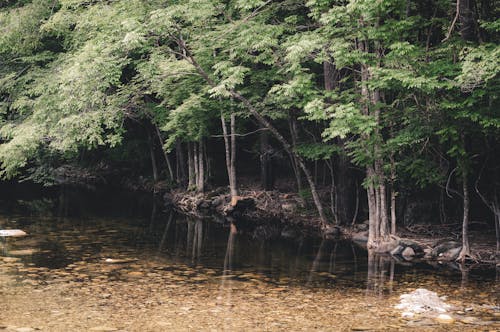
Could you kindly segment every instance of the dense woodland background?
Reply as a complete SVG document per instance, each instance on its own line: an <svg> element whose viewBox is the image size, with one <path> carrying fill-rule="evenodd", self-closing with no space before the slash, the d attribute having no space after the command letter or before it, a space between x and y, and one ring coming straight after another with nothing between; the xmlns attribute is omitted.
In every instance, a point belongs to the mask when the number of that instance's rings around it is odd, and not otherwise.
<svg viewBox="0 0 500 332"><path fill-rule="evenodd" d="M482 228L500 231L500 178L499 48L500 6L496 0L360 0L344 1L322 0L226 0L143 1L139 0L1 0L0 5L0 172L5 181L34 181L48 186L70 181L118 182L133 178L150 179L151 183L200 191L229 184L231 195L237 198L239 189L246 186L295 191L316 207L321 225L370 220L369 245L375 246L400 224L422 221L436 224L463 223L464 239L461 258L468 256L467 233L469 220L482 222Z"/></svg>

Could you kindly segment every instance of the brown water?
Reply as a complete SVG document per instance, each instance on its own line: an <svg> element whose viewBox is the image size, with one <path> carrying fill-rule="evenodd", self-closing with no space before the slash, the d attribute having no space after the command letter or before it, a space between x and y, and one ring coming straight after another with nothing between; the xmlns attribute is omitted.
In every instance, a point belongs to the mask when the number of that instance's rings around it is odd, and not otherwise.
<svg viewBox="0 0 500 332"><path fill-rule="evenodd" d="M293 241L283 239L257 240L240 233L236 228L217 224L212 221L194 220L171 213L160 213L158 206L146 217L105 213L63 218L42 212L48 210L39 201L21 204L24 208L8 209L0 215L0 228L21 228L30 235L22 238L7 238L0 243L0 330L92 331L263 330L492 330L500 329L499 284L495 271L473 270L469 272L446 267L432 267L426 264L403 264L386 257L368 257L367 253L353 244L343 241L328 241L298 236ZM451 325L438 323L430 316L417 316L411 319L403 319L399 310L394 309L401 295L417 288L425 288L447 297L447 302L455 307L449 314L456 320Z"/></svg>

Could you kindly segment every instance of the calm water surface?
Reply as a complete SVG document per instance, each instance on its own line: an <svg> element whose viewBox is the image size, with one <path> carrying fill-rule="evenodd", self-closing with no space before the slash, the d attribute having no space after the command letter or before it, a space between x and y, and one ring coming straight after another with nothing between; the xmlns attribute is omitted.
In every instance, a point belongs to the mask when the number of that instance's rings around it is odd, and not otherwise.
<svg viewBox="0 0 500 332"><path fill-rule="evenodd" d="M0 228L17 228L25 230L30 236L3 240L0 245L0 296L4 299L0 309L10 317L0 315L0 328L11 329L27 326L49 331L101 329L135 330L248 329L346 330L359 329L450 329L424 317L404 321L394 307L400 295L418 288L426 288L446 297L455 307L453 329L493 329L499 327L499 286L497 272L493 270L474 270L468 271L441 266L434 267L423 263L410 264L396 261L384 256L368 256L367 252L347 241L329 241L297 235L292 239L277 238L269 240L255 239L238 231L234 226L222 225L210 220L191 219L161 208L146 198L106 200L106 196L93 203L80 199L81 206L76 210L68 200L11 200L2 202L0 214ZM47 313L37 316L35 306L46 306ZM308 312L309 316L301 319L300 315ZM109 310L108 319L101 315ZM69 302L62 307L61 299ZM25 317L29 311L32 318Z"/></svg>

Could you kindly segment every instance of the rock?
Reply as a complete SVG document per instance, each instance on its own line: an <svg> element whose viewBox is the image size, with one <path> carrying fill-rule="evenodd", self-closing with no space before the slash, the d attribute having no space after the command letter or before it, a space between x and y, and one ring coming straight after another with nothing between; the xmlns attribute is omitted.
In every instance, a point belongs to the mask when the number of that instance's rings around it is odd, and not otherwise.
<svg viewBox="0 0 500 332"><path fill-rule="evenodd" d="M415 256L415 252L413 248L411 247L406 247L401 254L406 260L411 259Z"/></svg>
<svg viewBox="0 0 500 332"><path fill-rule="evenodd" d="M134 258L126 259L118 259L107 258L104 262L108 264L121 264L130 263L138 261L138 259L132 259Z"/></svg>
<svg viewBox="0 0 500 332"><path fill-rule="evenodd" d="M402 318L407 319L411 319L415 317L415 314L412 312L403 312L402 314Z"/></svg>
<svg viewBox="0 0 500 332"><path fill-rule="evenodd" d="M326 238L332 238L337 236L340 235L340 228L336 226L332 225L327 225L323 230L323 236Z"/></svg>
<svg viewBox="0 0 500 332"><path fill-rule="evenodd" d="M34 332L35 330L34 328L28 327L22 327L14 329L14 331L19 332Z"/></svg>
<svg viewBox="0 0 500 332"><path fill-rule="evenodd" d="M367 225L369 224L363 223L361 224L357 224L356 227L358 231L368 231L369 226Z"/></svg>
<svg viewBox="0 0 500 332"><path fill-rule="evenodd" d="M442 324L453 324L455 321L455 319L449 315L447 314L441 314L436 317L436 321Z"/></svg>
<svg viewBox="0 0 500 332"><path fill-rule="evenodd" d="M399 242L400 245L404 247L408 247L412 248L415 254L415 256L423 256L425 252L424 253L424 248L418 243L414 241L407 239L400 239Z"/></svg>
<svg viewBox="0 0 500 332"><path fill-rule="evenodd" d="M9 230L0 230L0 237L19 237L26 236L27 234L27 233L21 230L17 229L11 229Z"/></svg>
<svg viewBox="0 0 500 332"><path fill-rule="evenodd" d="M391 252L397 248L399 244L399 238L395 237L396 236L391 236L388 240L380 242L375 248L375 252L380 253L389 253Z"/></svg>
<svg viewBox="0 0 500 332"><path fill-rule="evenodd" d="M431 252L431 257L434 258L441 260L455 260L458 256L461 250L461 243L454 241L446 241L448 242L441 243L433 247L432 251Z"/></svg>
<svg viewBox="0 0 500 332"><path fill-rule="evenodd" d="M402 254L402 253L405 249L405 247L401 245L399 245L391 251L390 254L394 256L398 256Z"/></svg>
<svg viewBox="0 0 500 332"><path fill-rule="evenodd" d="M98 326L96 327L90 328L89 331L103 332L107 332L118 331L118 329L114 327L106 326Z"/></svg>
<svg viewBox="0 0 500 332"><path fill-rule="evenodd" d="M360 232L352 233L352 240L356 242L367 242L368 240L368 232L366 231L364 232Z"/></svg>
<svg viewBox="0 0 500 332"><path fill-rule="evenodd" d="M284 202L281 206L281 209L287 212L292 213L296 211L297 209L297 205L293 203L289 202L285 203Z"/></svg>
<svg viewBox="0 0 500 332"><path fill-rule="evenodd" d="M10 255L15 256L29 256L34 254L35 252L36 254L36 250L32 249L23 249L21 250L12 250L8 252Z"/></svg>
<svg viewBox="0 0 500 332"><path fill-rule="evenodd" d="M399 304L394 307L397 309L405 310L405 312L419 313L430 312L444 313L452 307L447 304L434 292L424 289L420 288L410 293L401 295Z"/></svg>

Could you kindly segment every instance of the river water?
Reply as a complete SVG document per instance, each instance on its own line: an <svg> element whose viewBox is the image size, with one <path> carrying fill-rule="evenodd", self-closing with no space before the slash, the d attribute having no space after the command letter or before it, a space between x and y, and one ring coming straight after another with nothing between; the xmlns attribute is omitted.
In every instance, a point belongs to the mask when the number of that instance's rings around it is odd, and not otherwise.
<svg viewBox="0 0 500 332"><path fill-rule="evenodd" d="M232 330L314 330L337 331L366 330L494 330L500 328L499 285L496 271L483 269L467 271L443 266L397 262L386 256L368 256L366 251L347 241L324 240L297 235L292 239L276 238L268 240L256 239L241 233L235 226L223 225L211 220L192 219L163 209L148 199L124 199L113 201L107 195L96 197L93 203L80 199L62 204L60 199L3 200L0 206L0 228L25 230L28 237L0 239L0 331L135 331ZM446 302L454 307L449 313L454 322L450 324L438 323L431 314L403 318L400 310L394 308L400 296L418 288L424 288L446 297Z"/></svg>

